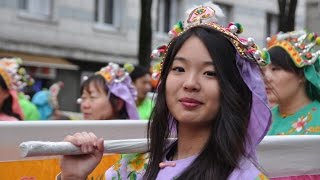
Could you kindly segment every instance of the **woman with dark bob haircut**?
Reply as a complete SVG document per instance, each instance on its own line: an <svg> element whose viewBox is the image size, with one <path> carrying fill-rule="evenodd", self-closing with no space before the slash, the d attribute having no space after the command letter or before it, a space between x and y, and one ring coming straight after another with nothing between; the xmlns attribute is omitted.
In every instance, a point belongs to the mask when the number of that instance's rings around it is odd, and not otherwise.
<svg viewBox="0 0 320 180"><path fill-rule="evenodd" d="M278 104L272 108L273 121L270 129L268 133L270 135L315 135L320 134L319 125L320 127L320 121L318 117L320 116L320 77L319 73L320 67L320 38L314 33L303 30L284 33L280 33L274 36L272 40L269 40L269 51L271 62L270 64L262 68L265 81L267 85L267 93L269 100L274 101Z"/></svg>
<svg viewBox="0 0 320 180"><path fill-rule="evenodd" d="M170 33L173 37L172 41L166 46L162 46L157 50L153 51L153 56L159 55L163 59L155 106L148 127L149 149L147 153L125 156L105 173L106 179L177 179L181 180L192 179L228 179L232 180L241 179L261 179L266 178L259 168L256 156L256 147L265 135L270 122L271 113L267 106L267 100L263 83L260 72L258 63L265 63L263 53L257 49L252 39L241 39L236 36L243 29L239 23L231 24L226 28L219 25L216 18L222 15L221 9L215 5L210 3L190 10L184 23L179 22ZM65 140L81 147L85 153L90 153L90 159L82 159L89 156L64 156L61 161L61 179L85 179L100 161L103 153L103 139L99 139L95 136L86 137L89 133L79 133L72 136L68 136ZM173 142L166 140L173 137L178 139ZM84 143L77 143L77 139L83 139Z"/></svg>
<svg viewBox="0 0 320 180"><path fill-rule="evenodd" d="M268 65L262 68L265 82L267 86L267 93L269 101L276 102L276 105L272 109L272 123L267 135L319 135L320 133L320 79L320 38L315 33L302 30L285 33L279 33L270 39L268 45L268 51L270 55L271 63ZM306 175L276 178L280 180L285 179L320 179L320 175Z"/></svg>

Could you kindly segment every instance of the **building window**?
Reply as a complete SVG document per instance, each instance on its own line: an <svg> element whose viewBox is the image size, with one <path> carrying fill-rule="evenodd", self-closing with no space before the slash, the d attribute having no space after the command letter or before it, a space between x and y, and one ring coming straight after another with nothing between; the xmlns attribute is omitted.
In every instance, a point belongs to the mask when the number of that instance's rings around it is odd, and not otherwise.
<svg viewBox="0 0 320 180"><path fill-rule="evenodd" d="M227 27L230 22L231 22L232 16L232 6L230 5L225 4L216 2L213 3L217 4L222 10L224 15L224 17L222 17L218 18L218 23L223 26L226 27Z"/></svg>
<svg viewBox="0 0 320 180"><path fill-rule="evenodd" d="M173 26L179 19L178 14L179 16L179 0L158 0L154 3L156 3L156 11L155 18L154 29L159 32L163 32L166 33L170 31Z"/></svg>
<svg viewBox="0 0 320 180"><path fill-rule="evenodd" d="M19 3L19 8L23 11L20 13L24 13L21 15L26 16L33 17L37 19L49 19L52 17L53 5L53 1L51 0L20 0Z"/></svg>
<svg viewBox="0 0 320 180"><path fill-rule="evenodd" d="M120 18L120 0L95 0L95 15L94 19L97 24L104 26L111 26L118 27L120 23L119 24Z"/></svg>
<svg viewBox="0 0 320 180"><path fill-rule="evenodd" d="M266 36L269 37L277 33L278 31L278 15L271 13L267 13L266 18Z"/></svg>

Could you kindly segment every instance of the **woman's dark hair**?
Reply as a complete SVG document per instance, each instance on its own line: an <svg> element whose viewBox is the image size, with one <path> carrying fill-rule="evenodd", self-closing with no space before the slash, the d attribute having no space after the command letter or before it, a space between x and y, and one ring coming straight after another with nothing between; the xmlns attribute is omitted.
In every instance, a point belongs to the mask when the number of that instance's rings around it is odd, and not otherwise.
<svg viewBox="0 0 320 180"><path fill-rule="evenodd" d="M20 120L22 120L22 117L18 114L13 112L12 106L13 100L12 96L10 95L4 100L1 110L1 112L5 113L7 115L12 116ZM2 76L0 74L0 86L3 90L8 91L9 91L9 90Z"/></svg>
<svg viewBox="0 0 320 180"><path fill-rule="evenodd" d="M100 75L94 75L90 77L82 83L80 91L81 95L83 92L83 91L87 91L87 92L91 93L89 89L90 84L92 84L94 85L96 89L104 89L107 95L109 90L107 85L105 84L107 83L105 79ZM113 111L115 114L115 119L129 119L129 116L126 109L125 102L122 108L118 111L116 111L118 103L118 101L121 99L112 93L110 93L109 101L110 101Z"/></svg>
<svg viewBox="0 0 320 180"><path fill-rule="evenodd" d="M167 105L165 90L167 77L174 58L177 53L185 41L192 36L198 37L204 44L212 57L221 90L220 107L217 116L212 120L211 133L207 142L198 156L191 165L186 168L177 178L181 180L192 179L227 179L234 169L237 168L241 157L246 155L245 148L247 132L247 128L249 123L251 108L252 96L251 92L243 80L236 66L236 51L234 47L224 35L210 28L204 27L196 27L189 30L174 40L171 44L164 62L161 74L156 103L148 125L148 138L150 138L150 160L144 178L150 180L156 179L159 169L158 164L163 161L164 156L168 150L166 140L169 136L171 129L168 119L171 115Z"/></svg>
<svg viewBox="0 0 320 180"><path fill-rule="evenodd" d="M283 48L276 46L271 48L268 51L270 55L271 63L275 66L279 67L287 71L292 72L298 75L303 75L303 69L301 68L296 67L290 56Z"/></svg>
<svg viewBox="0 0 320 180"><path fill-rule="evenodd" d="M138 79L146 75L146 74L150 74L150 73L147 68L140 66L135 66L133 71L130 73L130 77L132 80L132 82L134 82Z"/></svg>
<svg viewBox="0 0 320 180"><path fill-rule="evenodd" d="M282 48L278 46L277 46L270 48L268 51L270 55L271 63L275 66L279 67L284 70L290 72L291 72L299 76L304 76L304 68L300 68L296 67L292 59L288 53L287 52L287 51ZM320 93L315 86L308 81L306 81L306 90L308 97L312 100L317 99L319 102L320 100ZM276 92L273 93L277 96L278 96Z"/></svg>

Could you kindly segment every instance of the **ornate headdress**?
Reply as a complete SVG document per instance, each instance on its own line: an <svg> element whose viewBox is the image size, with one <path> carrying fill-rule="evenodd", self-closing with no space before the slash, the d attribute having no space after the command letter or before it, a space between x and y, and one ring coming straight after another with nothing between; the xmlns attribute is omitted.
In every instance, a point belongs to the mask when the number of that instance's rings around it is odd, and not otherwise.
<svg viewBox="0 0 320 180"><path fill-rule="evenodd" d="M269 49L277 46L282 48L287 51L296 66L299 68L310 65L314 64L315 62L320 60L320 38L317 34L312 32L308 32L304 30L300 30L302 31L296 31L285 33L280 32L276 35L272 36L271 38L267 38L268 48Z"/></svg>
<svg viewBox="0 0 320 180"><path fill-rule="evenodd" d="M106 66L101 68L96 74L99 74L104 77L108 84L119 83L123 82L124 80L128 78L130 73L134 70L134 66L130 64L125 64L123 68L121 68L119 64L114 63L110 63Z"/></svg>
<svg viewBox="0 0 320 180"><path fill-rule="evenodd" d="M222 10L217 5L210 3L206 3L206 4L199 6L187 11L187 19L183 22L178 22L168 34L173 38L169 44L161 46L156 50L153 51L151 57L158 57L163 61L164 61L167 52L170 47L172 42L187 31L195 27L204 27L213 29L219 32L232 43L237 52L236 59L236 64L240 73L242 78L252 93L252 105L250 117L250 121L248 127L248 137L247 135L248 142L246 145L246 151L248 155L254 159L256 158L256 148L258 144L266 134L271 122L271 113L269 108L264 84L259 66L268 64L270 60L269 54L264 50L259 50L253 38L244 39L237 36L243 31L243 27L238 23L230 23L227 28L222 26L217 23L217 19L223 15ZM153 78L159 78L163 62L159 63L161 64L156 64L154 70L158 72L153 74Z"/></svg>
<svg viewBox="0 0 320 180"><path fill-rule="evenodd" d="M107 66L103 67L97 72L95 74L101 75L107 81L106 85L111 93L125 101L126 108L130 119L135 119L135 120L139 119L139 117L136 106L135 101L137 97L137 92L135 88L132 84L132 81L129 74L134 70L134 66L131 64L126 64L122 67L121 68L119 64L113 63L109 63Z"/></svg>
<svg viewBox="0 0 320 180"><path fill-rule="evenodd" d="M286 33L281 32L271 37L267 38L267 43L268 49L275 47L279 47L285 50L289 56L290 56L296 67L303 68L305 79L311 83L307 87L307 92L309 96L313 99L315 98L319 100L320 92L320 38L317 34L313 32L309 32L305 30L301 30L299 31L294 31Z"/></svg>
<svg viewBox="0 0 320 180"><path fill-rule="evenodd" d="M9 90L10 89L21 90L28 85L32 85L34 82L33 78L31 78L31 76L27 74L25 69L22 67L20 67L22 60L19 58L1 58L0 61L0 74L3 78Z"/></svg>
<svg viewBox="0 0 320 180"><path fill-rule="evenodd" d="M220 32L231 42L237 51L240 56L245 59L250 61L255 62L261 65L265 65L269 63L270 59L268 53L264 50L259 50L258 46L254 43L254 39L250 37L246 39L237 36L243 32L243 26L239 23L235 23L233 22L229 23L228 27L223 27L217 23L219 17L224 17L223 13L219 6L218 6L210 2L197 7L191 9L186 12L186 18L183 22L180 21L174 25L173 29L168 32L169 36L173 39L179 36L188 30L192 28L201 26L210 28ZM151 58L159 58L164 60L168 49L172 41L167 45L163 45L152 51ZM154 67L154 71L153 78L158 78L160 73L163 62L161 64Z"/></svg>

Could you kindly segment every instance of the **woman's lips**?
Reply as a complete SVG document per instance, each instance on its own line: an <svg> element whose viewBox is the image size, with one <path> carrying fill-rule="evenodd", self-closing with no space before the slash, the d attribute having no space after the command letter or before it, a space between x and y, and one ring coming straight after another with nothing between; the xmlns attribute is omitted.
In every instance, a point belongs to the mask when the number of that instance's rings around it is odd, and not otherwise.
<svg viewBox="0 0 320 180"><path fill-rule="evenodd" d="M192 98L182 98L178 100L180 101L178 102L182 102L181 103L185 108L190 109L195 108L201 105L202 104L203 104L202 102Z"/></svg>
<svg viewBox="0 0 320 180"><path fill-rule="evenodd" d="M90 117L91 114L89 113L83 113L83 116L85 119Z"/></svg>

